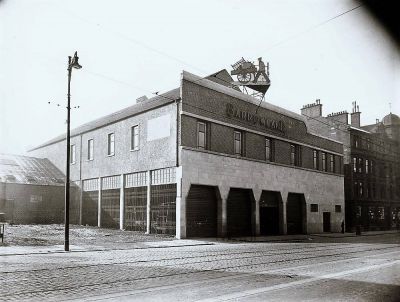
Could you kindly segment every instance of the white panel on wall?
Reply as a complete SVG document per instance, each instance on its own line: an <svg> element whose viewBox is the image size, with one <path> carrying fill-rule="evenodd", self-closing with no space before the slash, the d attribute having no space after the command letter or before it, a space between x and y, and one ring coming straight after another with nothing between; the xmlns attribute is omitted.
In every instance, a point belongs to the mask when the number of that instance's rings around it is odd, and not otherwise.
<svg viewBox="0 0 400 302"><path fill-rule="evenodd" d="M134 173L125 175L125 186L126 188L135 187L146 186L147 184L147 176L146 172L137 172L139 173Z"/></svg>
<svg viewBox="0 0 400 302"><path fill-rule="evenodd" d="M171 118L170 114L166 114L159 117L148 120L147 125L147 141L151 141L163 138L168 137L170 136L171 128Z"/></svg>
<svg viewBox="0 0 400 302"><path fill-rule="evenodd" d="M119 176L115 176L105 177L101 179L102 181L102 190L115 189L119 188L120 186L120 178L121 176L117 175Z"/></svg>
<svg viewBox="0 0 400 302"><path fill-rule="evenodd" d="M83 181L83 190L86 191L94 191L98 190L98 183L99 185L98 179L88 179Z"/></svg>
<svg viewBox="0 0 400 302"><path fill-rule="evenodd" d="M174 167L170 167L172 168L167 168L151 171L151 184L154 185L167 184L176 183L176 168Z"/></svg>

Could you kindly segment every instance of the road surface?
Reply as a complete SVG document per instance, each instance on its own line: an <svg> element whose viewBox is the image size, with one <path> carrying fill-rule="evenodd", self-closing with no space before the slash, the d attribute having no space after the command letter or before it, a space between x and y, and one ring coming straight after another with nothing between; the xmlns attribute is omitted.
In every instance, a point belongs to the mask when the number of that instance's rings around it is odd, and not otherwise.
<svg viewBox="0 0 400 302"><path fill-rule="evenodd" d="M250 242L198 241L198 245L192 242L186 246L136 249L123 248L116 246L114 250L96 251L54 252L34 254L2 255L0 249L0 300L5 301L188 301L368 301L400 301L400 256L399 233L360 238L305 240L298 242Z"/></svg>

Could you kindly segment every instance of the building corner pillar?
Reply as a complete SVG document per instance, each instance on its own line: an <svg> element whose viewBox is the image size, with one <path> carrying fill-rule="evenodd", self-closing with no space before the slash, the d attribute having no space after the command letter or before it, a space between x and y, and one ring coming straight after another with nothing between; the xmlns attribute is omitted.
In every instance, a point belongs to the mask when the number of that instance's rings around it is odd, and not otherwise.
<svg viewBox="0 0 400 302"><path fill-rule="evenodd" d="M281 195L282 201L279 205L279 211L280 217L279 222L280 220L279 230L280 234L285 235L287 234L287 210L286 212L287 205L288 191L280 191Z"/></svg>
<svg viewBox="0 0 400 302"><path fill-rule="evenodd" d="M146 234L150 234L151 230L151 188L151 170L147 171L146 172L147 187L147 191L146 200L147 200L146 205Z"/></svg>
<svg viewBox="0 0 400 302"><path fill-rule="evenodd" d="M252 225L253 235L255 236L259 236L260 234L260 202L262 191L262 189L258 188L253 188L254 201L255 201L254 205L252 207L253 212L252 219Z"/></svg>
<svg viewBox="0 0 400 302"><path fill-rule="evenodd" d="M124 222L125 204L124 202L125 198L125 190L124 192L125 184L125 179L124 174L121 174L120 179L120 226L119 224L120 230L124 230Z"/></svg>
<svg viewBox="0 0 400 302"><path fill-rule="evenodd" d="M222 185L218 186L220 197L220 199L218 203L218 217L217 221L218 223L217 236L223 238L228 236L227 221L227 203L230 187L226 186L220 186Z"/></svg>
<svg viewBox="0 0 400 302"><path fill-rule="evenodd" d="M100 176L98 179L98 227L101 227L101 210L102 192L102 179Z"/></svg>

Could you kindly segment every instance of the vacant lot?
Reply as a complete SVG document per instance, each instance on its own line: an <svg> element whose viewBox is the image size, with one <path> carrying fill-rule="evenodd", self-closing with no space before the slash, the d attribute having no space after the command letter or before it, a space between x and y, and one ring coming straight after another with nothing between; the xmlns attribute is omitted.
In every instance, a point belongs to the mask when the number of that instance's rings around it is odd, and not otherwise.
<svg viewBox="0 0 400 302"><path fill-rule="evenodd" d="M173 240L175 237L163 235L148 235L138 232L117 230L113 229L105 229L87 226L80 226L70 225L70 245L86 246L90 245L97 246L111 246L117 244L143 242ZM41 246L64 245L64 225L56 224L52 224L50 225L6 225L5 231L4 246Z"/></svg>

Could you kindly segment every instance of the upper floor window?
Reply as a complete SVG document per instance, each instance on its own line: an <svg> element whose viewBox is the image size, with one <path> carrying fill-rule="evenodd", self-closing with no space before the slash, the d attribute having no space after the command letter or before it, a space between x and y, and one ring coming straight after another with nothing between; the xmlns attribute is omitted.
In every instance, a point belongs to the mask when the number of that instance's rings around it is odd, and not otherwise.
<svg viewBox="0 0 400 302"><path fill-rule="evenodd" d="M357 158L355 157L353 157L353 172L357 172Z"/></svg>
<svg viewBox="0 0 400 302"><path fill-rule="evenodd" d="M268 161L272 161L274 160L273 157L274 148L273 144L273 140L269 138L266 138L265 141L265 150L266 154L265 154L267 162Z"/></svg>
<svg viewBox="0 0 400 302"><path fill-rule="evenodd" d="M76 147L75 145L71 145L70 148L70 164L75 164L76 160Z"/></svg>
<svg viewBox="0 0 400 302"><path fill-rule="evenodd" d="M322 152L322 169L323 171L327 171L327 164L326 153L324 152Z"/></svg>
<svg viewBox="0 0 400 302"><path fill-rule="evenodd" d="M238 131L234 131L234 154L238 155L242 155L242 133Z"/></svg>
<svg viewBox="0 0 400 302"><path fill-rule="evenodd" d="M354 145L357 149L359 146L359 138L356 136L354 136Z"/></svg>
<svg viewBox="0 0 400 302"><path fill-rule="evenodd" d="M300 146L292 144L290 146L291 155L290 160L291 165L300 166L301 164L301 151Z"/></svg>
<svg viewBox="0 0 400 302"><path fill-rule="evenodd" d="M317 150L313 150L313 167L314 169L318 169L318 152Z"/></svg>
<svg viewBox="0 0 400 302"><path fill-rule="evenodd" d="M198 122L197 127L198 134L197 137L197 145L199 149L206 149L206 143L207 139L206 138L206 134L207 130L206 123L202 122Z"/></svg>
<svg viewBox="0 0 400 302"><path fill-rule="evenodd" d="M107 154L110 155L114 155L115 153L115 138L114 133L110 133L109 135L108 133L108 145Z"/></svg>
<svg viewBox="0 0 400 302"><path fill-rule="evenodd" d="M138 150L139 148L139 127L140 126L136 125L132 127L131 128L131 150Z"/></svg>
<svg viewBox="0 0 400 302"><path fill-rule="evenodd" d="M330 156L330 172L335 172L335 167L334 156L332 153Z"/></svg>
<svg viewBox="0 0 400 302"><path fill-rule="evenodd" d="M93 160L94 147L94 143L93 139L89 139L88 142L88 150L87 159L89 160Z"/></svg>
<svg viewBox="0 0 400 302"><path fill-rule="evenodd" d="M362 158L358 158L358 172L361 173L362 173L363 165L363 159Z"/></svg>
<svg viewBox="0 0 400 302"><path fill-rule="evenodd" d="M367 158L365 161L365 173L368 174L369 172L369 161Z"/></svg>

